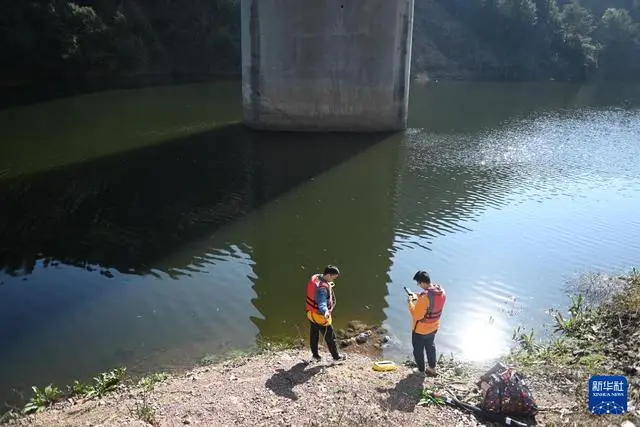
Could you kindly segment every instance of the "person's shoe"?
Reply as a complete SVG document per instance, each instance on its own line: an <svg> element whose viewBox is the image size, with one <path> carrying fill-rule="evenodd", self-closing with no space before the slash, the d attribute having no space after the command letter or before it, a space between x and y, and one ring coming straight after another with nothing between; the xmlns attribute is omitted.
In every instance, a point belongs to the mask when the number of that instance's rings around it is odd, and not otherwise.
<svg viewBox="0 0 640 427"><path fill-rule="evenodd" d="M319 355L314 355L313 354L312 359L318 362L322 360L322 357Z"/></svg>
<svg viewBox="0 0 640 427"><path fill-rule="evenodd" d="M427 376L435 377L437 376L437 372L436 372L435 368L427 367L425 372Z"/></svg>
<svg viewBox="0 0 640 427"><path fill-rule="evenodd" d="M425 374L425 372L424 371L420 371L416 366L416 368L412 368L412 373L415 374L419 374L424 376Z"/></svg>
<svg viewBox="0 0 640 427"><path fill-rule="evenodd" d="M337 362L341 362L346 360L346 355L342 354L340 354L337 358L333 358L334 361Z"/></svg>

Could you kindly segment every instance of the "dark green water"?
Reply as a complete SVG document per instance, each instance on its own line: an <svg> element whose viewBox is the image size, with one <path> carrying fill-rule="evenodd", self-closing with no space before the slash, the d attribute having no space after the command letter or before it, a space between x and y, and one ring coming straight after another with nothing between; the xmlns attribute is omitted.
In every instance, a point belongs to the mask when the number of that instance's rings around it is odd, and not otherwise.
<svg viewBox="0 0 640 427"><path fill-rule="evenodd" d="M31 384L67 383L122 364L134 372L187 367L205 355L253 345L257 338L308 334L303 303L307 277L329 263L338 263L343 273L337 284L336 321L339 327L352 319L385 324L393 338L385 356L400 357L410 353L410 327L403 288L417 269L427 269L448 291L448 301L437 340L439 350L475 359L496 356L508 347L512 329L522 323L541 330L548 308L566 304L565 282L588 271L624 272L640 260L640 86L587 86L552 84L435 84L412 87L410 129L394 135L325 135L252 132L236 124L242 112L237 82L108 92L0 110L0 349L0 400L12 400Z"/></svg>

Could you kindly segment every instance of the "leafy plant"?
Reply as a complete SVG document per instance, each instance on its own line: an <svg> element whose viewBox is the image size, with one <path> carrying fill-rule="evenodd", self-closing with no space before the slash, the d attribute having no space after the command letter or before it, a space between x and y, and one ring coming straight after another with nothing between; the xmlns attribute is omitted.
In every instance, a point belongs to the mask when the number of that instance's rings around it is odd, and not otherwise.
<svg viewBox="0 0 640 427"><path fill-rule="evenodd" d="M88 391L90 387L89 385L82 383L78 382L80 381L75 380L72 386L67 386L68 391L71 395L75 395L80 396L85 395Z"/></svg>
<svg viewBox="0 0 640 427"><path fill-rule="evenodd" d="M113 370L105 373L101 373L98 377L94 377L94 384L87 386L87 391L85 395L88 398L101 397L110 392L115 390L118 384L124 379L126 368L117 368Z"/></svg>
<svg viewBox="0 0 640 427"><path fill-rule="evenodd" d="M135 409L131 411L132 415L145 422L149 424L154 426L158 426L159 424L156 419L155 409L150 405L147 399L147 395L145 393L143 396L142 402L136 402Z"/></svg>
<svg viewBox="0 0 640 427"><path fill-rule="evenodd" d="M445 400L441 393L437 391L430 389L425 388L421 393L421 398L418 404L421 405L441 405L445 404Z"/></svg>
<svg viewBox="0 0 640 427"><path fill-rule="evenodd" d="M525 333L519 325L514 331L512 336L512 340L518 343L521 348L526 351L530 353L534 353L540 348L539 344L535 342L534 333L533 328L529 334Z"/></svg>
<svg viewBox="0 0 640 427"><path fill-rule="evenodd" d="M565 318L560 311L555 311L554 319L555 319L555 332L574 333L580 329L584 323L586 310L585 312L584 297L580 294L578 295L571 296L571 303L569 307L569 317Z"/></svg>
<svg viewBox="0 0 640 427"><path fill-rule="evenodd" d="M156 384L160 383L164 381L169 378L169 375L165 373L155 373L145 377L140 380L138 384L148 390L152 390Z"/></svg>
<svg viewBox="0 0 640 427"><path fill-rule="evenodd" d="M39 412L56 402L61 397L61 393L57 386L50 384L43 389L33 386L32 389L34 394L32 397L22 410L24 414Z"/></svg>
<svg viewBox="0 0 640 427"><path fill-rule="evenodd" d="M553 351L559 354L563 354L569 351L569 347L565 339L561 337L554 337L556 336L552 337L551 344Z"/></svg>

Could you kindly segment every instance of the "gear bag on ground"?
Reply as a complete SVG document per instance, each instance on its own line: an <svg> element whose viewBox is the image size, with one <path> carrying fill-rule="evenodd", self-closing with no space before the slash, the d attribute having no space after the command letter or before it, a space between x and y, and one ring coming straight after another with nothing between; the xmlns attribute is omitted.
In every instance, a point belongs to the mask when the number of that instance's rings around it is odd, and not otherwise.
<svg viewBox="0 0 640 427"><path fill-rule="evenodd" d="M486 412L498 415L502 415L518 417L534 417L538 411L537 405L529 388L523 381L521 377L514 368L510 368L501 363L497 363L495 366L482 376L477 384L481 389L483 397L479 407Z"/></svg>

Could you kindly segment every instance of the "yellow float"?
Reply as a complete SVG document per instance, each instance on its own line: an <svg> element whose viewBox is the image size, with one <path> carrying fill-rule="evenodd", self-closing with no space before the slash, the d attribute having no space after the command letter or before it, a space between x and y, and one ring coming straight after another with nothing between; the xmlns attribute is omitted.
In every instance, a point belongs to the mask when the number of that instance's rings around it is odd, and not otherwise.
<svg viewBox="0 0 640 427"><path fill-rule="evenodd" d="M393 371L397 369L397 366L394 361L386 360L384 361L378 361L373 363L373 370L378 371Z"/></svg>

